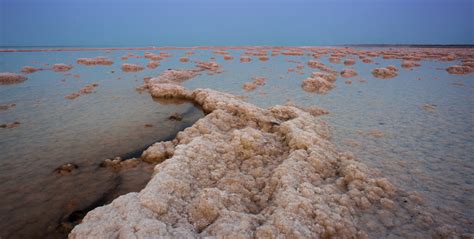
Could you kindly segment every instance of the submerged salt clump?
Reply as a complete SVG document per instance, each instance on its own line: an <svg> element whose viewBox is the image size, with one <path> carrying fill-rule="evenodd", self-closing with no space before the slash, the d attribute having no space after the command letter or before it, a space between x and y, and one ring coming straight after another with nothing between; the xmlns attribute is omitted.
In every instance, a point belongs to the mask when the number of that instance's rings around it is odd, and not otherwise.
<svg viewBox="0 0 474 239"><path fill-rule="evenodd" d="M28 78L22 75L21 75L14 73L7 72L4 72L0 73L0 85L4 85L15 84L21 83L27 80Z"/></svg>
<svg viewBox="0 0 474 239"><path fill-rule="evenodd" d="M421 201L398 189L386 179L374 174L371 169L354 159L350 154L341 152L328 140L330 133L326 124L317 117L293 106L275 106L265 110L245 102L234 96L207 89L188 90L178 85L149 82L150 93L155 97L173 97L189 99L200 105L208 114L190 127L179 133L174 140L156 143L144 152L142 158L155 162L164 161L156 166L154 176L142 191L121 196L109 204L90 211L68 236L72 239L87 238L305 238L353 238L412 237L425 238L450 233L448 227L439 224L434 216L426 212Z"/></svg>
<svg viewBox="0 0 474 239"><path fill-rule="evenodd" d="M75 99L80 96L85 94L89 94L94 92L94 89L99 85L96 83L91 84L87 85L81 89L77 92L69 94L70 95L65 96L66 99L70 99L71 100Z"/></svg>
<svg viewBox="0 0 474 239"><path fill-rule="evenodd" d="M259 86L263 86L265 83L267 79L266 77L253 77L251 82L244 83L243 88L243 89L247 91L251 91L255 89Z"/></svg>

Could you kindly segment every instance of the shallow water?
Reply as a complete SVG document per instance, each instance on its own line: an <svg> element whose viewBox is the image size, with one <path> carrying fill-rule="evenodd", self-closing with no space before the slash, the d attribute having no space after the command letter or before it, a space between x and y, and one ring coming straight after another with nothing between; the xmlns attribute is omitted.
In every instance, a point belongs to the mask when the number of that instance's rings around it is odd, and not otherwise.
<svg viewBox="0 0 474 239"><path fill-rule="evenodd" d="M142 150L156 141L173 138L176 133L193 123L204 114L191 103L165 104L155 101L147 94L140 94L134 89L142 83L133 80L141 74L121 75L124 80L117 80L111 70L121 71L118 65L110 67L93 67L77 66L68 73L81 75L79 79L49 71L41 71L29 75L29 80L22 84L0 87L0 104L15 103L16 107L0 113L0 122L20 121L21 127L1 130L0 147L0 190L3 194L0 198L0 229L2 238L64 237L71 223L82 214L81 210L99 206L122 194L141 189L149 180L153 165L141 164L136 168L123 170L119 172L99 166L104 159L119 156L139 156ZM73 62L72 54L49 54L21 53L2 55L1 71L15 71L24 64L31 65L32 60L44 63ZM73 100L63 98L90 83L98 83L95 93L83 95ZM79 168L69 174L62 176L53 171L58 167L67 163L75 163ZM174 113L183 115L183 121L172 121L167 118ZM145 127L146 123L153 127Z"/></svg>
<svg viewBox="0 0 474 239"><path fill-rule="evenodd" d="M474 220L473 196L474 142L473 124L474 120L474 84L471 75L451 75L442 69L456 62L421 61L422 66L412 70L400 69L397 78L386 80L375 79L370 72L373 68L390 65L400 66L401 60L373 59L379 65L362 63L358 58L352 67L329 63L326 56L320 60L339 71L346 67L356 69L359 74L350 85L343 83L346 79L339 77L333 90L324 95L303 92L300 86L302 81L316 70L308 68L306 64L311 56L275 56L264 62L254 57L251 63L239 63L242 50L229 50L235 60L227 61L208 50L195 50L188 63L178 61L186 50L167 50L173 57L164 59L158 68L137 73L124 73L119 69L122 62L138 63L145 66L148 60L141 58L119 59L123 55L130 52L143 56L144 51L72 52L0 53L0 72L18 72L24 65L39 66L45 63L66 63L74 66L70 76L49 71L41 71L28 75L29 80L21 84L9 86L0 86L0 104L16 103L16 107L0 113L0 123L20 121L22 126L12 129L0 129L0 190L5 196L0 199L1 237L42 237L46 235L62 236L57 229L59 222L75 211L98 205L124 193L141 189L150 177L151 167L143 163L135 169L116 172L97 166L105 159L135 151L162 139L172 137L179 130L203 115L189 103L179 105L155 103L147 93L139 94L134 88L142 84L143 76L154 76L167 69L194 68L194 60L208 61L212 56L223 67L224 73L211 75L204 73L182 84L189 88L210 88L244 96L251 102L259 106L266 107L291 101L301 106L317 105L329 110L330 114L322 117L333 126L333 140L340 148L353 152L355 156L405 190L418 192L423 196L438 220L457 226L459 230L471 233ZM113 66L84 66L75 64L76 58L94 56L108 56L116 62ZM63 97L91 83L99 83L95 93L83 95L72 101ZM255 76L268 77L266 84L251 92L244 91L241 86ZM71 161L80 167L70 175L60 176L53 172L56 167ZM168 116L175 112L182 113L189 112L182 122L168 121ZM425 104L436 104L436 112L427 112L420 107ZM297 65L305 65L302 74L287 71ZM383 133L383 137L374 137L365 133L376 129ZM145 128L144 124L153 124L152 128ZM73 78L73 74L81 74L80 78Z"/></svg>

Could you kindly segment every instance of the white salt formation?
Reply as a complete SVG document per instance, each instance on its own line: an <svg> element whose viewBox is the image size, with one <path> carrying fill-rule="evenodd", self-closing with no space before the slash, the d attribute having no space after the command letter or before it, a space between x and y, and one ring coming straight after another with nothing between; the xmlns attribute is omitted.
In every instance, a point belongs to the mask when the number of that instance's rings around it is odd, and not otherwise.
<svg viewBox="0 0 474 239"><path fill-rule="evenodd" d="M69 238L202 238L206 237L231 238L406 238L451 237L449 227L438 224L433 216L426 212L419 197L399 191L387 179L375 176L373 171L354 159L350 154L339 152L329 140L328 126L323 121L307 112L292 106L275 106L268 109L262 109L228 94L206 89L188 90L176 84L160 84L155 81L148 81L149 92L155 97L171 97L189 99L200 105L207 115L192 126L179 133L173 141L155 143L143 153L142 160L157 162L166 160L156 166L154 175L146 187L139 193L130 193L118 198L108 205L94 209L70 233Z"/></svg>

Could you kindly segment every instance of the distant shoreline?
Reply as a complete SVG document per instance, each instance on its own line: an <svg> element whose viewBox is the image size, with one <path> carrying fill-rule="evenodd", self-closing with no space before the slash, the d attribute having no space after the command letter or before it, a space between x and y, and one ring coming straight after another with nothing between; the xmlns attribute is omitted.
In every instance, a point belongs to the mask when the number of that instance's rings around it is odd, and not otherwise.
<svg viewBox="0 0 474 239"><path fill-rule="evenodd" d="M306 48L319 47L323 48L328 47L339 48L343 47L372 48L474 48L474 44L450 45L446 45L438 44L434 45L414 44L353 44L349 45L329 45L325 46L321 45L309 46L195 46L191 47L163 46L157 47L153 46L145 47L88 47L50 46L0 46L0 52L47 52L80 51L116 51L139 50L199 50L220 49L224 48L232 50L233 49L237 50L255 47L274 49L275 48Z"/></svg>

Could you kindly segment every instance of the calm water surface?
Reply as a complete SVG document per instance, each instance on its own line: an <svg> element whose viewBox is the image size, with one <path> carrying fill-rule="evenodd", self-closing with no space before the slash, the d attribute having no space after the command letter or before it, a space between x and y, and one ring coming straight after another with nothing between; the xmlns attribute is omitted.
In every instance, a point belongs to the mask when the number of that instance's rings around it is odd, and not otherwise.
<svg viewBox="0 0 474 239"><path fill-rule="evenodd" d="M223 67L224 73L211 75L205 73L182 84L189 88L210 88L245 96L247 100L262 107L266 107L291 101L301 106L317 105L330 111L329 115L321 116L333 126L333 140L341 149L353 152L355 156L405 190L419 192L438 219L446 223L453 224L463 231L472 233L474 218L474 130L474 80L472 75L459 76L447 74L443 69L456 62L422 61L421 67L410 70L400 68L398 77L388 80L375 79L370 73L373 68L389 65L400 66L400 60L373 59L378 64L365 64L358 60L355 66L328 63L326 56L320 60L335 69L352 68L358 71L359 77L350 78L353 84L344 84L346 79L339 77L335 89L324 95L311 94L301 90L300 83L314 71L306 66L309 56L277 56L264 63L255 58L249 63L240 63L238 58L244 51L229 51L236 59L224 62L223 57L206 50L197 50L188 63L179 62L178 58L185 55L185 50L168 51L173 57L162 60L158 68L137 73L123 73L119 66L124 62L146 65L147 58L121 60L120 56L130 52L143 56L144 51L15 53L0 53L0 72L18 72L24 65L41 66L46 63L66 63L74 66L70 76L49 71L41 71L28 75L29 80L21 84L0 87L0 104L15 103L16 108L0 112L0 123L21 122L21 127L12 129L0 129L0 205L0 237L5 238L37 237L64 237L68 227L67 221L89 208L100 205L123 193L140 190L150 177L151 166L142 163L136 168L117 172L97 166L105 159L137 151L156 141L173 137L175 133L202 117L202 113L191 104L162 104L152 100L148 93L140 94L134 88L141 85L145 76L154 76L167 69L194 68L194 60L208 61L212 56ZM75 64L76 58L94 56L108 56L116 62L111 66L84 66ZM99 83L95 93L81 96L73 101L63 97L91 83ZM266 84L251 92L245 92L241 86L255 76L268 77ZM75 163L80 167L69 175L59 176L53 169L65 163ZM175 112L186 115L181 122L167 120ZM420 107L425 104L437 105L435 112L427 112ZM297 65L304 65L303 74L287 71ZM380 130L384 137L374 137L366 134L372 130ZM80 78L73 78L73 74L80 74ZM143 127L150 123L154 127Z"/></svg>

